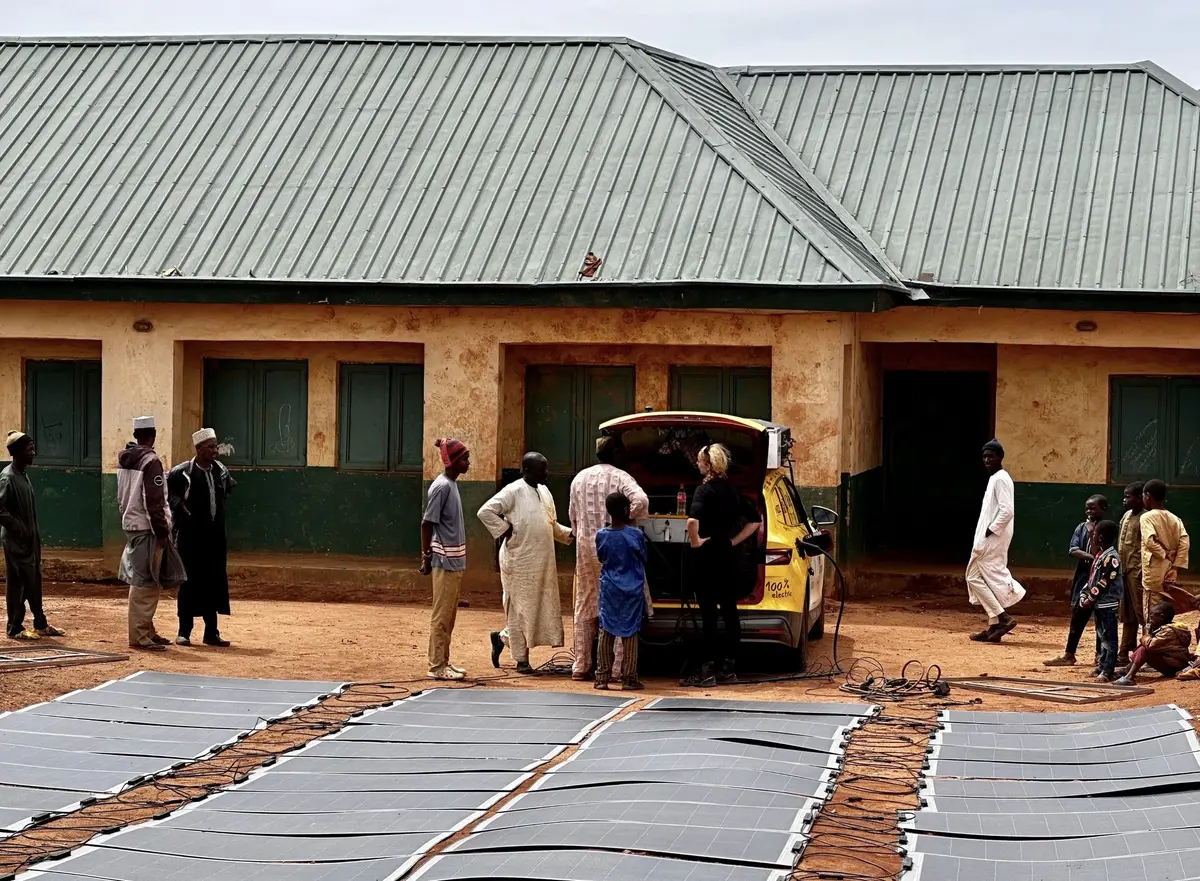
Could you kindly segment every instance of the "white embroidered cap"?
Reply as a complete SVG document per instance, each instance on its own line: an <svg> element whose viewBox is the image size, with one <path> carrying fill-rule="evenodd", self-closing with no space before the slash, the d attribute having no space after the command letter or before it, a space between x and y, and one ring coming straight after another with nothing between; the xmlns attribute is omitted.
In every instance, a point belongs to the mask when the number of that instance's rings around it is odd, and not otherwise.
<svg viewBox="0 0 1200 881"><path fill-rule="evenodd" d="M194 446L198 446L202 443L208 440L215 440L217 436L215 430L210 428L202 428L192 434L192 441Z"/></svg>
<svg viewBox="0 0 1200 881"><path fill-rule="evenodd" d="M133 430L135 431L145 429L153 429L156 427L155 422L155 418L152 416L140 416L133 419Z"/></svg>

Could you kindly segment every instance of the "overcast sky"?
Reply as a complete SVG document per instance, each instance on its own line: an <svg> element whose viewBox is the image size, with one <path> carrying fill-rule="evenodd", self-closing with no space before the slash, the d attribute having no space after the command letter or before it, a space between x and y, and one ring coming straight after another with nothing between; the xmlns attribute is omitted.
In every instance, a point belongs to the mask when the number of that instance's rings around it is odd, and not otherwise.
<svg viewBox="0 0 1200 881"><path fill-rule="evenodd" d="M552 35L622 35L717 64L794 64L1106 63L1153 60L1193 86L1200 86L1200 2L1194 0L853 0L0 0L4 8L0 29L14 35L228 34L244 33Z"/></svg>

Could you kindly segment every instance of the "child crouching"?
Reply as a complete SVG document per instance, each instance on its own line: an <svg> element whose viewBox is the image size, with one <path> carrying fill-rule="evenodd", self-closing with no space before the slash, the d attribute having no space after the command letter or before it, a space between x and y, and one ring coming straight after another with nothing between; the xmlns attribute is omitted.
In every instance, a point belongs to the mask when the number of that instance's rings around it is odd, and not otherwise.
<svg viewBox="0 0 1200 881"><path fill-rule="evenodd" d="M611 526L598 531L596 538L597 556L601 564L599 599L600 630L598 644L595 689L607 689L613 675L615 638L622 639L623 655L621 678L624 690L638 690L644 687L638 678L638 636L643 618L647 612L645 594L646 536L630 522L630 501L623 493L613 492L606 497L606 507Z"/></svg>

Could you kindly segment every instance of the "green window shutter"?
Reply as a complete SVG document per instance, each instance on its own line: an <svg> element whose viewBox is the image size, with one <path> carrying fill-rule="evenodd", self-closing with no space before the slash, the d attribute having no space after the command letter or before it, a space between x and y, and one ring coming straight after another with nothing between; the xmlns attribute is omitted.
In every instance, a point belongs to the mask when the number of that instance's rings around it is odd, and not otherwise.
<svg viewBox="0 0 1200 881"><path fill-rule="evenodd" d="M1162 477L1166 472L1165 440L1169 435L1166 425L1168 383L1164 377L1113 377L1111 381L1110 446L1110 474L1114 481L1121 482Z"/></svg>
<svg viewBox="0 0 1200 881"><path fill-rule="evenodd" d="M423 393L423 365L374 363L370 364L346 363L340 366L339 425L339 467L350 470L418 472L422 469Z"/></svg>
<svg viewBox="0 0 1200 881"><path fill-rule="evenodd" d="M552 365L530 365L526 371L525 404L525 429L526 451L537 451L547 457L550 473L562 474L573 473L578 446L576 408L578 370L570 366Z"/></svg>
<svg viewBox="0 0 1200 881"><path fill-rule="evenodd" d="M281 361L277 362L260 362L256 364L259 438L255 445L256 459L254 464L267 467L302 466L306 464L307 418L307 361Z"/></svg>
<svg viewBox="0 0 1200 881"><path fill-rule="evenodd" d="M747 418L768 420L771 416L770 368L736 367L705 367L675 366L671 368L670 408L677 410L719 413Z"/></svg>
<svg viewBox="0 0 1200 881"><path fill-rule="evenodd" d="M1170 389L1173 465L1166 480L1171 483L1196 486L1200 484L1200 377L1187 377L1170 380Z"/></svg>
<svg viewBox="0 0 1200 881"><path fill-rule="evenodd" d="M724 379L720 368L697 367L680 367L671 367L670 406L671 410L724 413Z"/></svg>
<svg viewBox="0 0 1200 881"><path fill-rule="evenodd" d="M770 420L772 411L771 406L771 381L769 368L728 368L726 372L728 377L728 413L742 418L762 420Z"/></svg>
<svg viewBox="0 0 1200 881"><path fill-rule="evenodd" d="M339 454L339 467L346 469L377 471L388 470L388 452L390 373L387 365L365 364L342 364L341 368Z"/></svg>
<svg viewBox="0 0 1200 881"><path fill-rule="evenodd" d="M392 434L393 457L391 463L392 470L406 472L421 472L423 460L423 417L424 397L422 365L392 365L393 405L395 428Z"/></svg>
<svg viewBox="0 0 1200 881"><path fill-rule="evenodd" d="M26 363L26 382L27 396L26 431L36 439L39 464L46 466L69 466L78 464L77 403L77 371L75 362L59 361L31 362Z"/></svg>
<svg viewBox="0 0 1200 881"><path fill-rule="evenodd" d="M99 468L102 464L103 454L102 441L101 390L101 362L81 362L80 367L81 380L80 385L80 406L82 431L80 464L85 467Z"/></svg>
<svg viewBox="0 0 1200 881"><path fill-rule="evenodd" d="M255 439L252 428L254 421L252 414L255 375L254 362L245 361L206 359L204 381L204 424L214 429L219 443L226 446L229 451L221 456L226 465L247 466L254 464Z"/></svg>
<svg viewBox="0 0 1200 881"><path fill-rule="evenodd" d="M587 367L582 370L584 382L585 404L583 410L583 424L579 426L578 433L581 441L575 462L574 473L595 463L595 441L598 436L598 426L611 419L631 414L635 407L635 372L634 367Z"/></svg>

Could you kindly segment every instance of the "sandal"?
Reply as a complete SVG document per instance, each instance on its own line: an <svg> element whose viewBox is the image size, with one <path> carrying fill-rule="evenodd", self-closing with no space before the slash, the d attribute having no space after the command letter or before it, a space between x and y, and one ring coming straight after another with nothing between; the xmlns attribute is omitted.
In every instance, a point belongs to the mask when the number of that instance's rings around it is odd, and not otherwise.
<svg viewBox="0 0 1200 881"><path fill-rule="evenodd" d="M1200 680L1200 668L1196 667L1189 667L1177 675L1176 679L1180 681L1193 681Z"/></svg>
<svg viewBox="0 0 1200 881"><path fill-rule="evenodd" d="M62 637L66 635L65 631L48 624L43 628L39 628L35 631L41 636L46 637Z"/></svg>
<svg viewBox="0 0 1200 881"><path fill-rule="evenodd" d="M9 634L8 638L13 640L22 641L35 641L41 638L39 636L35 631L24 629L15 634Z"/></svg>

